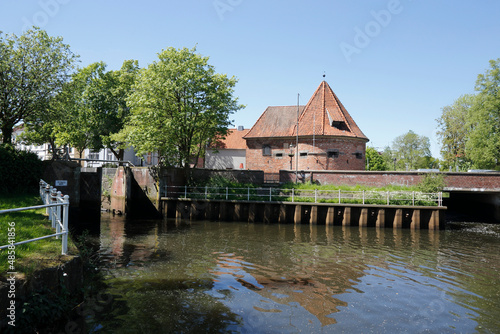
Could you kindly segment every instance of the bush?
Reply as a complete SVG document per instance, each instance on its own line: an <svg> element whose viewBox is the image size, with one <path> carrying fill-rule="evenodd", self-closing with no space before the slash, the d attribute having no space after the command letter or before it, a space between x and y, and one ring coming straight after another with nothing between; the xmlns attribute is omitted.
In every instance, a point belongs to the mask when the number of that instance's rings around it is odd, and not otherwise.
<svg viewBox="0 0 500 334"><path fill-rule="evenodd" d="M424 193L434 193L441 192L446 185L443 174L433 173L425 173L422 180L417 186L419 191L423 192Z"/></svg>
<svg viewBox="0 0 500 334"><path fill-rule="evenodd" d="M18 150L9 144L2 144L0 147L0 193L30 193L37 190L43 169L43 164L42 162L35 153Z"/></svg>

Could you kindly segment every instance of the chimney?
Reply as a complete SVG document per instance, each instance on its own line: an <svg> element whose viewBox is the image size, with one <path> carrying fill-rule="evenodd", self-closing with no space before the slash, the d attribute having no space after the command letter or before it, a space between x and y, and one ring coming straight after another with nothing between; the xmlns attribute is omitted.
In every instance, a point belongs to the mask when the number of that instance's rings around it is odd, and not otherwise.
<svg viewBox="0 0 500 334"><path fill-rule="evenodd" d="M244 126L240 125L239 127L238 125L238 131L243 131L244 130Z"/></svg>

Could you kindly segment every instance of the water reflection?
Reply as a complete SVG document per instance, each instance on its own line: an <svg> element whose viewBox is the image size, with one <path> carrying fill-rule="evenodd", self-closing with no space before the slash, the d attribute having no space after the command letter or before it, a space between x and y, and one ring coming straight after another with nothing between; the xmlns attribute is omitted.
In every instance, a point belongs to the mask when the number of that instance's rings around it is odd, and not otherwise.
<svg viewBox="0 0 500 334"><path fill-rule="evenodd" d="M234 223L195 222L191 225L177 225L164 221L145 221L125 222L121 217L105 217L101 220L100 251L111 291L122 304L101 320L101 332L125 333L142 332L234 332L328 332L332 331L417 332L429 330L443 332L494 332L500 325L500 281L499 228L491 225L478 225L445 231L375 229L331 226L244 224Z"/></svg>

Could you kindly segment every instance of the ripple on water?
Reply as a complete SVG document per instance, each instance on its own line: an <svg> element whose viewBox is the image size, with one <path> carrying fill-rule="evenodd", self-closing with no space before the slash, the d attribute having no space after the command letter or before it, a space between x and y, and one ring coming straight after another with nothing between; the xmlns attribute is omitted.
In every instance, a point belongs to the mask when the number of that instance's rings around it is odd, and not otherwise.
<svg viewBox="0 0 500 334"><path fill-rule="evenodd" d="M249 224L199 223L180 231L160 225L152 226L149 234L143 231L137 236L115 223L112 236L110 228L101 237L101 255L111 274L108 282L113 292L121 296L127 306L120 317L124 322L121 328L137 329L139 324L153 330L161 325L194 330L200 326L232 332L319 332L323 331L368 332L474 332L479 324L488 331L499 327L500 311L498 303L500 280L499 235L496 229L471 227L450 231L400 231L338 227L282 226ZM126 236L117 236L115 232L121 229L127 232Z"/></svg>

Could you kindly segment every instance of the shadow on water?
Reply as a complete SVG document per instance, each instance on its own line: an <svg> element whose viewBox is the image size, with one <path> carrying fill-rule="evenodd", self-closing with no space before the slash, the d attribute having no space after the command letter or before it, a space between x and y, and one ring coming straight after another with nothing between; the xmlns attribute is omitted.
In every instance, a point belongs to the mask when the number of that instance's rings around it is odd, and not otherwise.
<svg viewBox="0 0 500 334"><path fill-rule="evenodd" d="M107 281L112 287L109 291L130 291L125 294L115 294L109 313L103 313L94 319L94 327L98 333L216 333L227 332L232 325L237 325L240 321L239 317L215 298L205 293L212 288L212 282L208 280L191 280L187 281L167 279L133 279L114 278Z"/></svg>
<svg viewBox="0 0 500 334"><path fill-rule="evenodd" d="M228 333L233 325L236 328L241 322L240 318L216 298L207 293L213 288L213 280L209 278L198 278L187 273L166 277L157 273L151 273L148 267L158 263L166 264L173 259L170 251L156 246L158 234L181 234L189 230L189 226L155 220L132 220L119 216L105 215L101 219L99 233L91 236L88 240L94 250L99 254L106 287L101 294L88 303L85 313L90 331L99 333Z"/></svg>

